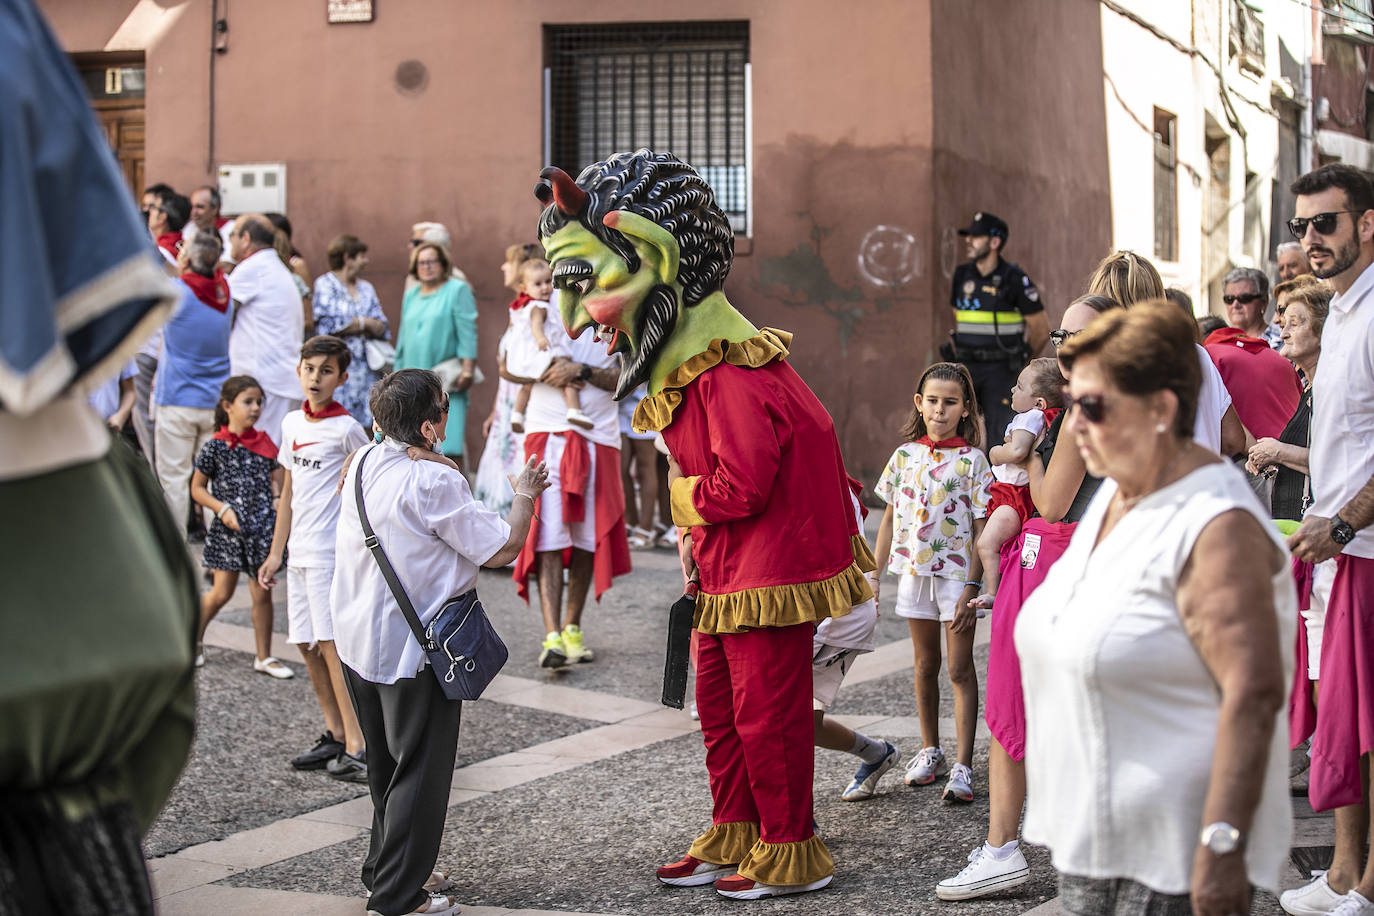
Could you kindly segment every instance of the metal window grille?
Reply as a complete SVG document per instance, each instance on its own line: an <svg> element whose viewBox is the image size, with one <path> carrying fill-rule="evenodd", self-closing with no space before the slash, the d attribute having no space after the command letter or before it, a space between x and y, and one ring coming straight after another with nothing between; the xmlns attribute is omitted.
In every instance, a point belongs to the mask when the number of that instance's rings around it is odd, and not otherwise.
<svg viewBox="0 0 1374 916"><path fill-rule="evenodd" d="M695 167L712 188L736 232L747 232L749 191L748 108L749 26L748 21L546 26L549 152L552 163L575 176L584 166L613 154L643 147L674 154Z"/></svg>
<svg viewBox="0 0 1374 916"><path fill-rule="evenodd" d="M1153 141L1154 153L1154 222L1155 256L1166 261L1177 260L1177 174L1176 117L1156 108L1154 114L1155 129Z"/></svg>

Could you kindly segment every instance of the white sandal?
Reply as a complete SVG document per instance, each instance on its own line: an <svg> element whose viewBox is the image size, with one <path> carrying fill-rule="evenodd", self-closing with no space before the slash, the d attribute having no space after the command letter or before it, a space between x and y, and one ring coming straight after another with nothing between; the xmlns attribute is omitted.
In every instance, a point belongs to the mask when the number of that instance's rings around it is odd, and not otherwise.
<svg viewBox="0 0 1374 916"><path fill-rule="evenodd" d="M414 914L424 914L424 916L448 916L459 912L459 905L450 898L442 894L430 893L428 901L412 912ZM368 909L368 916L383 916L377 910Z"/></svg>
<svg viewBox="0 0 1374 916"><path fill-rule="evenodd" d="M277 658L270 656L264 659L255 659L253 665L255 672L267 674L276 679L289 679L294 677L294 672Z"/></svg>
<svg viewBox="0 0 1374 916"><path fill-rule="evenodd" d="M455 882L442 872L435 870L423 886L423 890L431 894L442 893L449 890L455 886Z"/></svg>
<svg viewBox="0 0 1374 916"><path fill-rule="evenodd" d="M632 526L627 529L627 538L629 547L637 550L651 548L654 546L654 534L642 528Z"/></svg>

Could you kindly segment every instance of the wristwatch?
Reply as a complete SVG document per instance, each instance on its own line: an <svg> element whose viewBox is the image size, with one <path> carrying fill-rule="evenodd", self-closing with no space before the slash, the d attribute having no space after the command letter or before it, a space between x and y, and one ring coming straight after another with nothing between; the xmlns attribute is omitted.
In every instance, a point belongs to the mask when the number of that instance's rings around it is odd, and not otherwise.
<svg viewBox="0 0 1374 916"><path fill-rule="evenodd" d="M1225 822L1219 821L1203 827L1200 834L1200 843L1215 855L1221 856L1233 853L1244 846L1244 838L1239 829Z"/></svg>
<svg viewBox="0 0 1374 916"><path fill-rule="evenodd" d="M1330 535L1331 539L1337 544L1343 546L1349 544L1354 538L1356 533L1352 526L1338 515L1331 520Z"/></svg>
<svg viewBox="0 0 1374 916"><path fill-rule="evenodd" d="M589 365L583 364L581 369L578 374L577 379L579 381L585 382L589 380L594 369Z"/></svg>

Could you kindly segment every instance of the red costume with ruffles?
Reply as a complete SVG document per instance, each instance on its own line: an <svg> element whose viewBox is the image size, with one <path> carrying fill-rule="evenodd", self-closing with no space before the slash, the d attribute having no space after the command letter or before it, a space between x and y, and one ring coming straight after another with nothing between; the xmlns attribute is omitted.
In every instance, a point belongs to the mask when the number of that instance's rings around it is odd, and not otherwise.
<svg viewBox="0 0 1374 916"><path fill-rule="evenodd" d="M765 329L751 339L733 344L720 339L667 375L662 391L642 401L633 420L637 430L659 430L685 476L670 487L674 522L691 529L693 557L701 573L695 620L697 653L696 697L713 797L713 826L694 842L688 854L704 862L737 865L740 876L768 885L803 885L834 873L830 853L812 828L813 743L811 663L813 630L818 621L843 614L872 595L863 573L877 567L856 525L833 420L785 359L791 334Z"/></svg>

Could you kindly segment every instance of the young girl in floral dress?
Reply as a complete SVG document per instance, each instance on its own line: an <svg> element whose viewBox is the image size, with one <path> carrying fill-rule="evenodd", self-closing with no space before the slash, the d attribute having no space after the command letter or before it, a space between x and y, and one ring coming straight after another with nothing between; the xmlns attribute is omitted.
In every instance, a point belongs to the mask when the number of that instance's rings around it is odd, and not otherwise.
<svg viewBox="0 0 1374 916"><path fill-rule="evenodd" d="M261 413L263 390L254 377L241 375L228 378L223 384L214 416L218 430L197 455L191 486L192 499L216 515L207 535L201 564L213 574L212 588L202 597L200 632L201 640L208 624L233 596L240 573L248 573L256 648L255 670L277 678L292 678L292 670L271 655L273 611L271 592L256 583L257 570L270 552L276 515L274 502L281 489L283 473L277 461L278 450L266 432L253 428ZM203 664L203 654L197 653L196 665Z"/></svg>
<svg viewBox="0 0 1374 916"><path fill-rule="evenodd" d="M944 630L950 678L954 694L958 760L951 770L942 796L946 801L967 802L973 799L971 762L978 709L978 682L972 654L976 613L969 605L981 587L981 564L973 547L985 524L992 474L986 457L979 449L979 411L968 369L953 363L937 363L928 368L918 381L913 410L901 433L906 441L894 452L874 492L888 503L878 535L876 556L878 567L899 578L895 613L907 618L915 656L915 691L923 748L907 765L905 779L910 786L929 785L947 770L938 727L939 694L938 677L941 661L940 634Z"/></svg>

